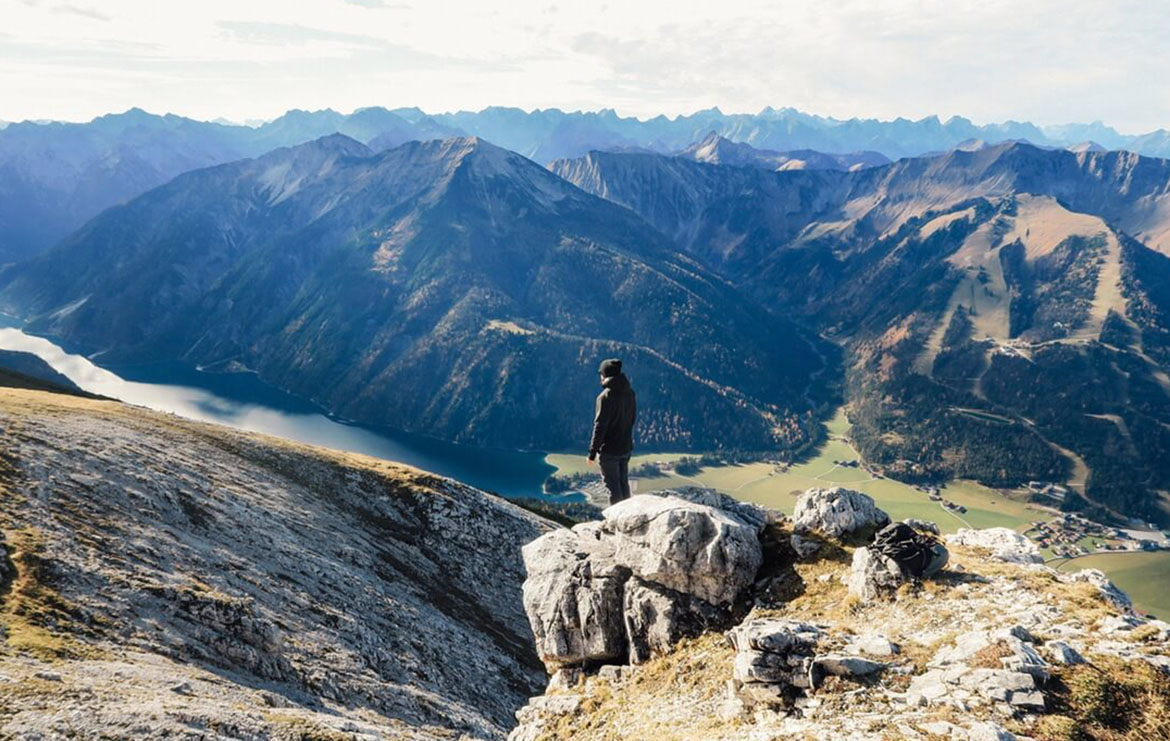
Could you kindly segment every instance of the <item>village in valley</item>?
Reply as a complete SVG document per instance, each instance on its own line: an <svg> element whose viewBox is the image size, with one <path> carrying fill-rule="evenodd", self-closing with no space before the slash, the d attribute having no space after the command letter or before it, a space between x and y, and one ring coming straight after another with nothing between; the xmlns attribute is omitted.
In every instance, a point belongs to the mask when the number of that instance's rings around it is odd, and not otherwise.
<svg viewBox="0 0 1170 741"><path fill-rule="evenodd" d="M1147 551L1170 550L1170 540L1165 533L1151 529L1124 529L1100 524L1073 513L1062 513L1053 519L1046 521L1035 521L1025 533L1043 549L1050 550L1054 558L1072 558L1093 553L1120 551Z"/></svg>

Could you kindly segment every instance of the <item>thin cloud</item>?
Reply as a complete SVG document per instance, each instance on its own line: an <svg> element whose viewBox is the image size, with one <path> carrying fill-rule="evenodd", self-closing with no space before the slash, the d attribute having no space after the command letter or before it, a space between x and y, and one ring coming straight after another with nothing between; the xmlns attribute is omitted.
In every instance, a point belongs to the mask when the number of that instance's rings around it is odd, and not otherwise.
<svg viewBox="0 0 1170 741"><path fill-rule="evenodd" d="M168 13L142 13L143 0L8 0L0 41L0 118L90 115L133 105L244 119L297 107L346 109L385 102L439 111L507 104L524 108L609 108L644 117L685 113L717 105L727 112L787 106L842 119L963 115L980 123L1022 118L1040 124L1102 119L1129 134L1167 126L1170 120L1168 87L1153 71L1170 65L1170 19L1148 0L1117 0L1107 5L1087 0L973 0L947 4L910 0L819 0L726 0L717 4L654 0L584 3L543 0L419 2L415 0L248 0L212 0L167 4Z"/></svg>
<svg viewBox="0 0 1170 741"><path fill-rule="evenodd" d="M388 3L383 0L343 0L348 4L370 9L382 9L405 10L411 9L410 5L398 3Z"/></svg>
<svg viewBox="0 0 1170 741"><path fill-rule="evenodd" d="M383 40L372 36L334 31L293 24L246 21L218 21L216 25L238 40L253 43L284 45L290 44L295 45L317 42L336 42L360 46L377 47L387 45Z"/></svg>
<svg viewBox="0 0 1170 741"><path fill-rule="evenodd" d="M216 25L239 42L276 46L307 46L315 43L332 44L342 51L351 64L384 65L401 68L441 70L446 69L471 69L481 72L517 71L513 64L495 60L483 60L433 54L372 36L290 24L266 22L218 21Z"/></svg>
<svg viewBox="0 0 1170 741"><path fill-rule="evenodd" d="M51 7L54 13L73 15L95 20L107 22L113 19L109 16L101 13L95 9L82 7L69 4L59 4Z"/></svg>

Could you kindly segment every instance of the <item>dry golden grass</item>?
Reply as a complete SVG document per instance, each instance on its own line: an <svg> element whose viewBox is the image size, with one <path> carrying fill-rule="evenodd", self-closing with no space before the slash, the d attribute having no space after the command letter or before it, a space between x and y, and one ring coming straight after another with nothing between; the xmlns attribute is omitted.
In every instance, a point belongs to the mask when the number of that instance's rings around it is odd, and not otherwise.
<svg viewBox="0 0 1170 741"><path fill-rule="evenodd" d="M266 714L266 720L273 725L274 737L282 740L295 741L347 741L353 738L353 734L337 731L300 716L285 712L271 711Z"/></svg>
<svg viewBox="0 0 1170 741"><path fill-rule="evenodd" d="M974 668L1002 669L1003 665L1002 659L1007 658L1013 655L1013 652L1004 641L997 641L976 652L968 661L968 665Z"/></svg>
<svg viewBox="0 0 1170 741"><path fill-rule="evenodd" d="M30 527L5 533L10 560L17 572L3 597L0 623L4 630L6 646L9 650L27 653L43 660L96 656L95 649L77 640L75 633L76 608L55 591L49 584L41 553L42 545L40 535Z"/></svg>
<svg viewBox="0 0 1170 741"><path fill-rule="evenodd" d="M1158 669L1142 661L1125 661L1114 658L1099 658L1094 664L1062 668L1054 674L1055 691L1052 695L1056 700L1051 715L1041 718L1028 732L1040 741L1152 741L1156 739L1170 739L1170 683Z"/></svg>
<svg viewBox="0 0 1170 741"><path fill-rule="evenodd" d="M1135 642L1144 642L1152 639L1161 634L1160 629L1156 626L1147 624L1135 628L1127 633L1125 637L1129 640Z"/></svg>
<svg viewBox="0 0 1170 741"><path fill-rule="evenodd" d="M669 655L655 658L643 665L617 688L599 678L591 678L585 688L586 695L579 712L562 717L542 738L551 741L575 739L667 741L702 738L719 738L734 730L735 724L718 718L714 713L698 710L699 706L712 707L719 701L732 674L734 652L722 634L707 634L699 638L683 640Z"/></svg>

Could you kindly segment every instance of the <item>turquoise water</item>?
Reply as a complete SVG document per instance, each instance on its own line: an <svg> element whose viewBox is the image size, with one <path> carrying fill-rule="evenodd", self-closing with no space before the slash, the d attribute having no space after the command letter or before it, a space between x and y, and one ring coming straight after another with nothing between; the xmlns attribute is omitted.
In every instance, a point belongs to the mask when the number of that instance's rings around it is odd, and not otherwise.
<svg viewBox="0 0 1170 741"><path fill-rule="evenodd" d="M543 481L554 469L544 461L544 453L488 449L455 444L396 430L352 424L327 415L312 404L266 384L251 374L211 374L173 363L133 366L101 367L79 354L68 351L52 340L24 333L12 319L0 315L0 349L23 351L37 355L84 390L189 418L282 437L316 445L370 455L419 467L508 497L541 496Z"/></svg>

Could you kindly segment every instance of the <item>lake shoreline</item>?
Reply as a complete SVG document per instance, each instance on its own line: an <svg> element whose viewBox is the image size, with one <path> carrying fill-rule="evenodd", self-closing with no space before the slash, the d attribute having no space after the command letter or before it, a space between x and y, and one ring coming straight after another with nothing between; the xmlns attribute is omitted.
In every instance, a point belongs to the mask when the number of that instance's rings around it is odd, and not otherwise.
<svg viewBox="0 0 1170 741"><path fill-rule="evenodd" d="M35 354L87 392L200 421L215 423L408 464L510 498L544 498L543 483L551 472L542 451L520 451L463 445L391 428L345 421L324 412L308 402L269 385L252 375L207 373L166 363L148 365L103 367L55 342L52 338L27 333L18 327L0 327L0 348Z"/></svg>

